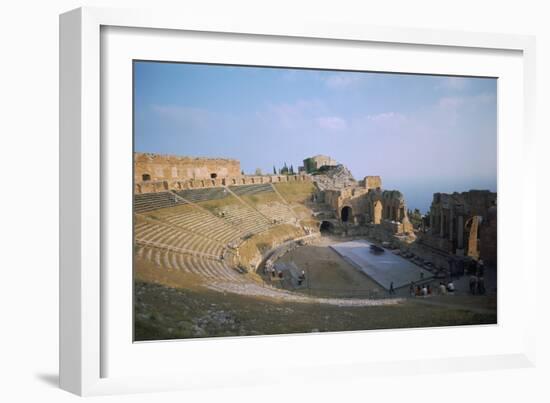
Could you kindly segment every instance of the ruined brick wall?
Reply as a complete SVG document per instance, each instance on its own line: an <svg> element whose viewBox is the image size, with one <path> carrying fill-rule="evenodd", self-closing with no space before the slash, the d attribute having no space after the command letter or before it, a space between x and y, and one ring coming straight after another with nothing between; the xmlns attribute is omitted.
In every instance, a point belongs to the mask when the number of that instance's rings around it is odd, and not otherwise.
<svg viewBox="0 0 550 403"><path fill-rule="evenodd" d="M369 190L372 189L381 189L382 187L382 181L380 176L366 176L363 181L364 185L365 188Z"/></svg>
<svg viewBox="0 0 550 403"><path fill-rule="evenodd" d="M488 221L492 210L496 210L497 194L486 190L471 190L467 192L447 194L435 192L430 210L430 237L446 240L444 248L438 248L448 254L448 244L452 252L461 256L465 254L476 258L485 252L489 261L496 261L496 215L491 219L495 221L490 226ZM481 217L480 226L478 221L477 217ZM435 238L433 242L439 242Z"/></svg>
<svg viewBox="0 0 550 403"><path fill-rule="evenodd" d="M241 176L240 161L232 159L183 157L145 153L134 153L134 174L135 182L158 181L193 180L214 179Z"/></svg>
<svg viewBox="0 0 550 403"><path fill-rule="evenodd" d="M471 216L477 215L480 216L487 217L489 209L496 204L497 193L492 192L485 190L470 190L470 191L462 193L463 198L463 202L465 206L466 210L465 212Z"/></svg>
<svg viewBox="0 0 550 403"><path fill-rule="evenodd" d="M137 194L143 193L160 192L171 190L178 190L193 189L239 185L248 185L272 183L299 182L310 182L312 178L308 175L276 175L254 176L239 176L235 177L230 177L210 179L164 180L135 182L134 191Z"/></svg>
<svg viewBox="0 0 550 403"><path fill-rule="evenodd" d="M328 189L324 191L324 202L330 206L337 214L339 218L344 207L351 207L355 223L364 224L370 223L381 224L384 220L395 223L400 226L390 229L395 233L408 232L412 232L412 227L407 217L407 211L405 201L402 193L395 190L385 191L381 191L378 186L370 190L360 186L341 189ZM373 184L381 184L379 177Z"/></svg>
<svg viewBox="0 0 550 403"><path fill-rule="evenodd" d="M370 189L367 194L366 197L368 201L366 206L367 214L368 214L367 221L379 224L381 220L385 220L401 222L407 215L407 210L405 201L402 193L396 190L388 190L382 191L378 188L374 189Z"/></svg>
<svg viewBox="0 0 550 403"><path fill-rule="evenodd" d="M489 209L487 217L482 223L479 236L480 242L480 258L484 261L486 265L496 267L497 263L497 207L494 206Z"/></svg>
<svg viewBox="0 0 550 403"><path fill-rule="evenodd" d="M353 188L337 189L328 189L324 191L324 203L328 204L333 209L340 215L341 210L346 206L351 207L353 216L356 217L364 216L368 211L368 201L366 198L367 190L359 187L351 187ZM357 218L357 220L362 222L366 221L362 218Z"/></svg>

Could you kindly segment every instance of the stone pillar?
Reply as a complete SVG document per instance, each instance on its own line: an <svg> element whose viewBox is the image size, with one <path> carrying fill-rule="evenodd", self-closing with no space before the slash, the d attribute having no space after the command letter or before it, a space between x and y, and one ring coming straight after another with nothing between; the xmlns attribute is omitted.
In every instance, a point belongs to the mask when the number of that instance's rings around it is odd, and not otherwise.
<svg viewBox="0 0 550 403"><path fill-rule="evenodd" d="M444 237L444 211L442 207L440 210L440 236L443 237Z"/></svg>
<svg viewBox="0 0 550 403"><path fill-rule="evenodd" d="M457 218L457 249L459 249L463 250L464 247L463 242L463 234L464 226L463 217L464 216L460 215Z"/></svg>
<svg viewBox="0 0 550 403"><path fill-rule="evenodd" d="M453 223L454 215L454 211L451 207L450 211L449 220L449 237L450 241L453 241L454 237L454 230Z"/></svg>
<svg viewBox="0 0 550 403"><path fill-rule="evenodd" d="M430 229L433 233L433 228L435 224L434 217L435 212L433 208L431 208L429 218L429 223Z"/></svg>

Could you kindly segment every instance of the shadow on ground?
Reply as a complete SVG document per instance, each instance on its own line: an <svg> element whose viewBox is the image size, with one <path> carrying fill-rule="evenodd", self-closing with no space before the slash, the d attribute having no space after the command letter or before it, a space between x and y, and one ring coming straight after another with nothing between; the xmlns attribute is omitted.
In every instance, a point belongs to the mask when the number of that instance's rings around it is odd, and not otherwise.
<svg viewBox="0 0 550 403"><path fill-rule="evenodd" d="M51 386L55 387L59 387L59 375L50 373L51 374L43 373L38 373L40 374L35 374L36 378L40 380L44 383Z"/></svg>

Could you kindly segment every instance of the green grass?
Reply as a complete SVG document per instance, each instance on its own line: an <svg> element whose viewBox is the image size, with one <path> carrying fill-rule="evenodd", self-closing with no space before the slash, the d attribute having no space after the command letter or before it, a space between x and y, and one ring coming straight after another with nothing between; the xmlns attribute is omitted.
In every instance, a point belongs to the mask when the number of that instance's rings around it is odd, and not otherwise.
<svg viewBox="0 0 550 403"><path fill-rule="evenodd" d="M277 190L286 201L290 203L302 203L308 201L315 190L315 187L312 182L284 182L274 184Z"/></svg>
<svg viewBox="0 0 550 403"><path fill-rule="evenodd" d="M189 212L196 211L196 207L187 204L185 205L178 205L174 206L142 213L144 215L152 217L161 219L170 216L184 214Z"/></svg>
<svg viewBox="0 0 550 403"><path fill-rule="evenodd" d="M240 261L244 264L263 254L276 245L281 244L284 242L304 235L303 231L298 227L288 224L283 224L275 226L264 232L254 235L243 243L239 248Z"/></svg>
<svg viewBox="0 0 550 403"><path fill-rule="evenodd" d="M195 203L211 212L217 213L221 209L228 206L237 205L242 206L242 204L236 197L232 195L228 195L228 196L222 199L211 200Z"/></svg>
<svg viewBox="0 0 550 403"><path fill-rule="evenodd" d="M240 196L241 199L250 204L254 206L257 206L262 204L266 204L274 202L282 203L282 201L276 193L272 191L273 192L267 192L259 193L251 195L244 195Z"/></svg>

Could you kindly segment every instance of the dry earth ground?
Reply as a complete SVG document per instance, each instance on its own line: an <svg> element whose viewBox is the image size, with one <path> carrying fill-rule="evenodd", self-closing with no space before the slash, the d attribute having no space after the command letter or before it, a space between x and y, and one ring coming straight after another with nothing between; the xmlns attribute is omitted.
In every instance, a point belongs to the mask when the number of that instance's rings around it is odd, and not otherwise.
<svg viewBox="0 0 550 403"><path fill-rule="evenodd" d="M491 308L490 297L470 297L475 299L473 306L448 305L441 303L434 303L408 299L403 303L390 306L358 307L348 307L311 303L300 303L212 291L205 288L200 278L173 270L161 269L143 262L137 262L135 269L135 341L189 338L279 334L381 329L487 324L496 323L496 310L476 308L481 304Z"/></svg>

